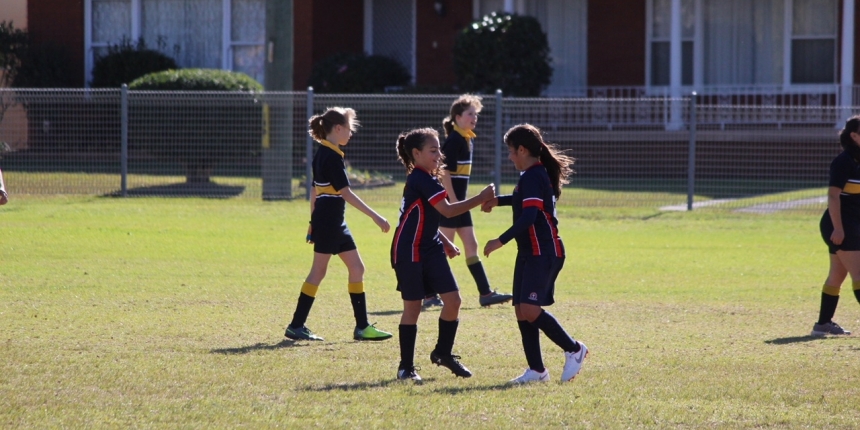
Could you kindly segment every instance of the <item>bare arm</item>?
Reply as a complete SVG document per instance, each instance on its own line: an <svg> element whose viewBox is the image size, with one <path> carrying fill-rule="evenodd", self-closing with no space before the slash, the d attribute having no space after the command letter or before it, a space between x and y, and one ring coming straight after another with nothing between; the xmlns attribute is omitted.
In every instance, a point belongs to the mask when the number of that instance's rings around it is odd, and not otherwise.
<svg viewBox="0 0 860 430"><path fill-rule="evenodd" d="M380 227L383 232L389 232L390 226L387 220L376 212L361 200L357 195L353 193L350 187L346 187L340 190L342 196L345 201L369 217Z"/></svg>
<svg viewBox="0 0 860 430"><path fill-rule="evenodd" d="M828 188L828 211L835 230L831 235L831 241L837 245L841 244L844 239L844 231L841 216L841 207L840 194L842 190L840 188L832 186Z"/></svg>
<svg viewBox="0 0 860 430"><path fill-rule="evenodd" d="M8 196L3 179L2 175L2 171L0 171L0 205L2 205L6 204L8 200Z"/></svg>
<svg viewBox="0 0 860 430"><path fill-rule="evenodd" d="M440 181L447 193L449 202L454 203L459 201L454 191L450 175L450 171L442 169L442 172L439 176Z"/></svg>
<svg viewBox="0 0 860 430"><path fill-rule="evenodd" d="M454 217L464 213L488 200L494 198L495 194L494 185L491 184L486 187L477 195L465 200L452 203L444 199L440 201L433 206L440 214L448 218Z"/></svg>

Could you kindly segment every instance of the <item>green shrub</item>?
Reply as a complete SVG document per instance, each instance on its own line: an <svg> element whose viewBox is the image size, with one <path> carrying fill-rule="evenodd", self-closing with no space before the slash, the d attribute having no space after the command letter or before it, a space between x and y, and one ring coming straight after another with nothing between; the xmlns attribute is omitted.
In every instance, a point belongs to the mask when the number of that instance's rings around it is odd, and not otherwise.
<svg viewBox="0 0 860 430"><path fill-rule="evenodd" d="M188 183L209 182L214 168L220 164L252 161L259 156L263 132L262 104L258 98L263 86L245 74L227 71L202 69L184 69L158 72L140 77L128 85L131 90L162 90L171 92L138 95L130 105L129 144L134 153L171 162L177 162L184 166ZM233 94L206 95L212 91L227 91ZM196 91L182 93L175 91Z"/></svg>
<svg viewBox="0 0 860 430"><path fill-rule="evenodd" d="M155 72L178 68L174 59L156 50L147 48L144 38L140 38L136 44L132 44L130 39L125 38L118 44L109 46L106 54L97 58L92 71L93 77L91 86L97 88L114 88L119 87L123 84L127 84L144 75Z"/></svg>
<svg viewBox="0 0 860 430"><path fill-rule="evenodd" d="M66 49L59 45L52 43L32 44L32 41L20 54L20 65L11 86L18 88L64 88L81 87L74 82L69 68L72 63Z"/></svg>
<svg viewBox="0 0 860 430"><path fill-rule="evenodd" d="M263 91L263 86L255 80L244 73L213 69L182 69L178 70L169 70L153 73L140 77L129 84L129 89L140 90L162 90L185 91L229 91L258 92Z"/></svg>
<svg viewBox="0 0 860 430"><path fill-rule="evenodd" d="M454 70L461 92L491 93L500 88L508 95L519 96L538 96L549 83L552 72L549 55L549 48L546 36L537 20L531 16L495 12L473 23L461 31L456 38L454 49Z"/></svg>
<svg viewBox="0 0 860 430"><path fill-rule="evenodd" d="M309 85L313 87L316 92L323 93L380 93L385 91L386 87L401 87L406 85L410 82L411 76L404 66L395 60L388 57L377 55L368 56L362 53L340 53L329 57L317 63L313 67L309 81Z"/></svg>

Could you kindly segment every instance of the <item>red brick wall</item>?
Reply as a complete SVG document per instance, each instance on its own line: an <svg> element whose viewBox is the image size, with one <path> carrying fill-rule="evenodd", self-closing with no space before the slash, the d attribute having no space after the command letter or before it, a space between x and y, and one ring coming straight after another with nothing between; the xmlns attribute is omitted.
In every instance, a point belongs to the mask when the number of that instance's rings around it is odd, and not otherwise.
<svg viewBox="0 0 860 430"><path fill-rule="evenodd" d="M638 86L645 85L646 4L645 0L588 0L588 69L587 85L592 86Z"/></svg>
<svg viewBox="0 0 860 430"><path fill-rule="evenodd" d="M444 16L439 16L434 9L434 0L417 0L416 27L416 73L415 82L419 85L454 85L456 81L453 68L453 48L457 33L472 21L472 2L460 0L444 0L445 10Z"/></svg>
<svg viewBox="0 0 860 430"><path fill-rule="evenodd" d="M73 79L81 87L85 86L84 67L84 9L83 0L29 0L27 8L28 20L28 31L32 36L34 43L50 42L62 46L66 50L70 60L69 69Z"/></svg>
<svg viewBox="0 0 860 430"><path fill-rule="evenodd" d="M362 0L295 0L294 5L294 23L295 27L294 42L294 90L303 90L307 88L313 64L327 57L340 52L364 52L364 6Z"/></svg>
<svg viewBox="0 0 860 430"><path fill-rule="evenodd" d="M295 1L293 8L294 29L293 42L294 40L293 63L293 89L300 91L306 89L313 64L312 47L312 35L314 2L308 1Z"/></svg>

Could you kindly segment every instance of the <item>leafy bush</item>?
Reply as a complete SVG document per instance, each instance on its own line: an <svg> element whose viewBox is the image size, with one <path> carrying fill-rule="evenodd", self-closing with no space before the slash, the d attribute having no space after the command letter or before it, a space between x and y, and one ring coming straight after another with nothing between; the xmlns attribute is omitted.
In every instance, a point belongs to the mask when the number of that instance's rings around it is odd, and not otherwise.
<svg viewBox="0 0 860 430"><path fill-rule="evenodd" d="M494 12L473 23L461 31L455 40L454 53L454 71L462 92L492 93L499 88L506 94L517 96L538 96L549 83L552 72L549 55L549 47L546 36L537 20L531 16Z"/></svg>
<svg viewBox="0 0 860 430"><path fill-rule="evenodd" d="M263 90L263 86L251 77L243 73L213 69L182 69L180 70L168 70L149 74L136 79L129 85L129 89L143 90L205 91L229 91L258 92Z"/></svg>
<svg viewBox="0 0 860 430"><path fill-rule="evenodd" d="M132 44L130 39L125 38L118 44L109 46L106 54L97 58L92 72L94 76L90 86L98 88L114 88L119 87L123 84L127 84L144 75L155 72L178 68L174 59L156 50L147 48L144 38L140 38L136 44Z"/></svg>
<svg viewBox="0 0 860 430"><path fill-rule="evenodd" d="M167 161L179 162L186 170L186 181L190 183L209 182L216 165L246 161L259 155L263 130L262 104L258 98L263 86L245 74L220 70L198 69L184 69L158 72L140 77L128 85L131 90L209 91L228 91L234 94L209 95L196 93L165 93L136 97L130 108L129 145L136 153Z"/></svg>
<svg viewBox="0 0 860 430"><path fill-rule="evenodd" d="M19 55L20 63L12 85L18 88L63 88L80 87L73 80L69 68L72 63L65 48L59 45L51 43L34 44L30 43Z"/></svg>
<svg viewBox="0 0 860 430"><path fill-rule="evenodd" d="M404 66L395 60L388 57L377 55L368 56L363 53L340 53L329 57L315 64L312 70L309 83L317 93L380 93L385 91L386 87L401 87L406 85L410 82L411 76Z"/></svg>
<svg viewBox="0 0 860 430"><path fill-rule="evenodd" d="M29 36L27 32L23 30L15 28L12 22L2 21L0 24L0 87L6 87L13 82L20 65L20 57L22 53L29 45Z"/></svg>

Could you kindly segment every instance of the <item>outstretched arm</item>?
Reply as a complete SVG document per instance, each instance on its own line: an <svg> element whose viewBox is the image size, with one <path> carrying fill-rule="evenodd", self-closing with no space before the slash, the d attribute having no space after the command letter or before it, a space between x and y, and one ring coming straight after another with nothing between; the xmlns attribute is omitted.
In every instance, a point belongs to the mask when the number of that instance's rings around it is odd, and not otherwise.
<svg viewBox="0 0 860 430"><path fill-rule="evenodd" d="M534 224L536 218L539 212L538 207L531 206L523 209L522 215L518 218L512 226L496 239L488 241L484 249L484 255L488 257L492 252L500 248L514 238L514 237Z"/></svg>
<svg viewBox="0 0 860 430"><path fill-rule="evenodd" d="M445 199L443 199L433 205L434 208L442 215L448 218L451 218L464 213L475 207L479 206L484 202L494 198L495 190L493 183L487 186L477 195L465 200L452 203Z"/></svg>
<svg viewBox="0 0 860 430"><path fill-rule="evenodd" d="M345 187L340 190L341 194L345 201L372 219L380 227L382 231L387 233L390 229L390 226L387 220L376 212L360 199L357 195L353 193L350 187Z"/></svg>

